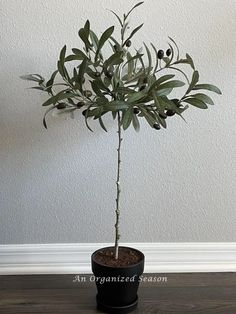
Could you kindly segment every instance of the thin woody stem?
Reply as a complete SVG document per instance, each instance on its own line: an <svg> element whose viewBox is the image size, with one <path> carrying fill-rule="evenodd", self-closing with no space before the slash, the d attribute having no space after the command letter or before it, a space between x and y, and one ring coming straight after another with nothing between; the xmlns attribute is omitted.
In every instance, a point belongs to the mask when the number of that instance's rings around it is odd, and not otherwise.
<svg viewBox="0 0 236 314"><path fill-rule="evenodd" d="M118 132L117 130L118 136L118 144L117 153L118 151L117 158L117 175L116 186L117 190L116 203L116 214L115 233L115 259L118 259L119 243L120 236L119 229L120 209L120 202L119 204L120 198L120 191L121 193L120 184L120 179L121 159L121 144L122 140L121 133L121 116L119 110L118 113Z"/></svg>

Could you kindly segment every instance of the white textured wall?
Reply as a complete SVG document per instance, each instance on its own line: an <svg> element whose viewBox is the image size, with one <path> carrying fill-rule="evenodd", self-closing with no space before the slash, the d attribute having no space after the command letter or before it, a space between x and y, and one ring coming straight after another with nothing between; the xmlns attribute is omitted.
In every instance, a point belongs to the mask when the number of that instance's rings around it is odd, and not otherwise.
<svg viewBox="0 0 236 314"><path fill-rule="evenodd" d="M92 134L85 128L83 118L76 116L75 120L50 118L48 132L42 126L42 116L44 111L41 105L46 95L26 89L28 83L19 79L20 75L28 73L40 73L47 77L54 69L59 51L66 42L70 49L79 43L77 32L89 16L93 28L99 33L114 22L113 16L105 9L109 8L121 13L138 1L92 0L0 0L0 208L0 243L92 242L108 242L113 240L113 223L115 203L116 131L112 121L108 122L109 130L107 134L97 126ZM235 186L236 168L235 133L236 103L235 83L236 61L235 54L236 22L236 1L232 0L146 0L144 6L138 9L132 20L134 27L144 21L145 25L136 37L135 44L139 40L152 41L160 48L166 49L167 35L173 36L179 44L183 53L188 52L192 55L200 72L202 82L211 82L220 87L223 93L222 97L214 97L217 105L206 111L192 108L185 113L187 124L176 117L170 119L167 131L155 131L143 124L139 135L130 129L126 132L123 144L122 185L122 241L236 241L236 201Z"/></svg>

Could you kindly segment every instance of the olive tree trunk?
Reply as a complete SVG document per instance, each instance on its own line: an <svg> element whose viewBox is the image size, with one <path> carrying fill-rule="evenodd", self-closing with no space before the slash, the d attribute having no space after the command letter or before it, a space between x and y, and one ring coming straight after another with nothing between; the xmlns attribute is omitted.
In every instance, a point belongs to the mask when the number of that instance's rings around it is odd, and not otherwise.
<svg viewBox="0 0 236 314"><path fill-rule="evenodd" d="M118 259L119 253L119 243L120 235L119 231L120 211L120 191L121 193L120 184L120 180L121 160L121 144L122 140L121 133L121 116L119 110L118 113L118 132L117 130L118 135L118 139L117 158L117 170L116 189L117 194L116 197L116 209L115 213L116 213L115 233L115 259Z"/></svg>

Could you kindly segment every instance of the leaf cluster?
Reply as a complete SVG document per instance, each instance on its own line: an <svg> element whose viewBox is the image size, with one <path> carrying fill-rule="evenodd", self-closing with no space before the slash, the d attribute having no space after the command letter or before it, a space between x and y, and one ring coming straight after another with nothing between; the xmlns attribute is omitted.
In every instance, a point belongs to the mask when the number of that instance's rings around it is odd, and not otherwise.
<svg viewBox="0 0 236 314"><path fill-rule="evenodd" d="M133 10L143 3L139 2L122 18L112 11L117 19L120 27L120 39L113 38L114 26L110 26L99 36L91 29L89 19L79 31L78 35L82 42L83 49L73 48L72 53L68 54L66 45L61 49L57 63L57 68L47 81L39 74L32 74L20 77L38 83L33 88L47 93L48 97L42 105L47 107L42 124L47 128L46 115L53 110L59 110L63 113L70 113L80 109L85 118L86 126L91 130L89 119L97 120L102 128L107 131L102 117L110 112L115 120L119 111L121 115L121 125L125 131L132 124L137 132L140 127L139 119L144 119L154 129L166 128L166 118L175 115L182 117L182 113L192 105L201 109L205 109L214 104L211 98L200 90L210 91L220 94L222 93L215 85L199 83L199 73L196 69L192 58L188 54L183 58L179 57L179 49L175 41L169 37L169 52L165 54L163 50L157 49L152 42L149 46L144 43L143 49L132 49L131 39L142 28L142 24L129 31L129 25L128 18ZM177 99L171 96L174 89L188 85L183 92L183 96ZM181 67L187 64L193 73L189 77ZM167 69L171 70L171 74L162 75L162 71ZM181 73L183 80L176 79L175 75ZM104 54L108 46L110 50L109 55ZM73 70L68 70L70 62ZM55 92L56 87L60 87L60 91Z"/></svg>

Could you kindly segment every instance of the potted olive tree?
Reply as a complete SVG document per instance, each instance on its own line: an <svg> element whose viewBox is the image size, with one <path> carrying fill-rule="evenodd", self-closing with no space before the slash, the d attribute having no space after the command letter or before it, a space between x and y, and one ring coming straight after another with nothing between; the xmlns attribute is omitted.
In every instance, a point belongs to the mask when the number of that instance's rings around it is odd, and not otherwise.
<svg viewBox="0 0 236 314"><path fill-rule="evenodd" d="M157 49L152 42L149 46L144 43L143 49L135 49L132 44L132 38L144 24L138 26L130 31L128 20L132 11L144 2L139 2L121 18L115 12L111 11L117 19L120 30L120 39L113 38L114 26L108 28L98 37L91 28L89 19L78 33L83 45L83 49L73 48L72 54L66 55L66 45L61 50L56 70L47 81L40 74L33 74L22 76L23 79L33 81L38 85L31 88L48 93L48 98L42 105L47 108L43 120L44 127L47 128L46 117L49 112L55 111L66 114L72 114L77 110L81 111L88 129L92 131L89 119L97 120L103 130L107 131L103 119L104 115L111 114L117 125L118 142L117 155L117 163L115 223L115 239L113 247L101 248L92 254L92 269L96 277L106 277L105 283L97 282L98 293L97 298L98 308L111 313L126 313L134 309L137 304L137 291L139 283L139 276L143 273L144 263L144 255L139 251L133 248L119 246L120 233L119 229L120 207L120 173L122 132L132 125L137 132L140 127L140 119L145 120L154 131L165 129L167 125L167 120L174 115L183 118L182 114L190 105L202 109L206 109L214 103L209 96L198 90L205 90L221 94L220 90L214 85L199 83L199 74L189 53L182 58L179 54L179 49L175 41L170 36L167 50ZM172 91L187 84L180 98L172 98ZM187 65L191 71L191 75L187 75L180 66ZM176 74L183 79L175 79Z"/></svg>

